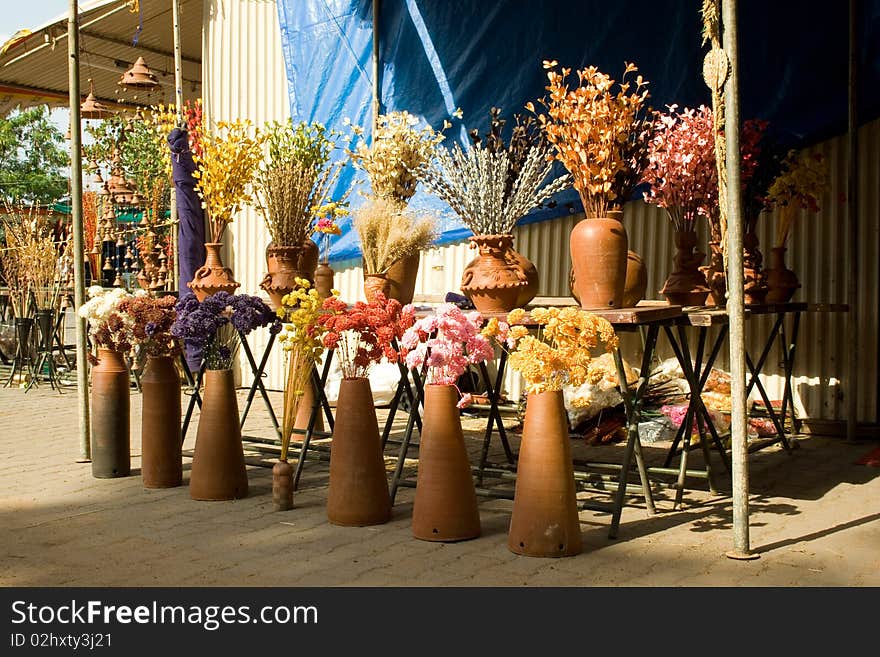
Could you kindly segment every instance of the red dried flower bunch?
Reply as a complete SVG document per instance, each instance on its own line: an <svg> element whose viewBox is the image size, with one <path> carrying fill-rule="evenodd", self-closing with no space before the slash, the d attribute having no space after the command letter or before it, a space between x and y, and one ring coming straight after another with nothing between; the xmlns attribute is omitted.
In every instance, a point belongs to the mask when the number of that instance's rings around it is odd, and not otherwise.
<svg viewBox="0 0 880 657"><path fill-rule="evenodd" d="M323 344L328 349L335 349L344 378L349 379L366 377L371 366L385 357L392 362L397 362L401 356L395 345L414 322L414 310L411 305L403 306L397 301L378 293L373 303L358 302L350 307L335 295L324 300L323 309L327 312L317 320L326 331L323 337Z"/></svg>

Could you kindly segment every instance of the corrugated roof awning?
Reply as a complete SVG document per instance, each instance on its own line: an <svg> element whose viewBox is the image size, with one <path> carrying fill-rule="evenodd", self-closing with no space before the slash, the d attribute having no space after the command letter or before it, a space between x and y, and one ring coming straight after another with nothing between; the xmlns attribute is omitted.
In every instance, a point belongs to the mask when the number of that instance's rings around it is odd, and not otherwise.
<svg viewBox="0 0 880 657"><path fill-rule="evenodd" d="M106 104L114 104L121 100L133 104L174 103L174 68L171 0L140 0L139 4L128 0L98 0L82 4L80 14L80 73L83 96L89 92L88 79L92 80L95 96ZM67 15L63 15L38 28L20 30L0 48L0 116L4 116L17 106L28 106L46 103L52 106L66 106L68 102ZM202 27L203 0L180 0L182 73L184 98L195 98L201 95ZM157 90L149 94L117 91L119 78L139 56L143 56L160 81Z"/></svg>

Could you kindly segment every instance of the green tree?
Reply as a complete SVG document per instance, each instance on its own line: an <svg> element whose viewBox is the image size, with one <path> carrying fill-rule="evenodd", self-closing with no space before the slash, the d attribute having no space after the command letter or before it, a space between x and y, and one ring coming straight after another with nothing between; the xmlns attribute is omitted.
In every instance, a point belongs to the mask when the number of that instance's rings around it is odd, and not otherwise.
<svg viewBox="0 0 880 657"><path fill-rule="evenodd" d="M0 197L7 202L48 203L53 202L67 193L67 180L64 170L69 164L69 157L64 147L64 137L50 119L48 107L44 105L13 111L7 118L0 118Z"/></svg>

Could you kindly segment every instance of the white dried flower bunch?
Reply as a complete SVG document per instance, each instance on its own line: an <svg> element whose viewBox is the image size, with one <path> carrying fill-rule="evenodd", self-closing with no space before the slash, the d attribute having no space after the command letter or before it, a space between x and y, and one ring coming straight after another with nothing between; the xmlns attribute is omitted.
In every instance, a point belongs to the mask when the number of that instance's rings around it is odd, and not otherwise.
<svg viewBox="0 0 880 657"><path fill-rule="evenodd" d="M444 135L428 126L418 129L419 119L405 110L379 115L377 129L369 146L364 142L359 143L355 150L348 153L354 165L365 172L370 180L373 197L395 201L400 204L406 204L416 191L418 180L414 174L415 170L432 156L434 146L444 140ZM358 136L363 132L360 128L352 128ZM444 123L444 128L448 127L449 123Z"/></svg>
<svg viewBox="0 0 880 657"><path fill-rule="evenodd" d="M570 185L570 177L567 173L543 186L552 168L548 147L530 147L517 176L512 170L509 152L503 150L492 152L477 144L464 149L456 142L452 150L435 146L433 158L422 165L417 172L418 177L428 190L449 204L463 222L477 235L510 234L518 220L547 199Z"/></svg>

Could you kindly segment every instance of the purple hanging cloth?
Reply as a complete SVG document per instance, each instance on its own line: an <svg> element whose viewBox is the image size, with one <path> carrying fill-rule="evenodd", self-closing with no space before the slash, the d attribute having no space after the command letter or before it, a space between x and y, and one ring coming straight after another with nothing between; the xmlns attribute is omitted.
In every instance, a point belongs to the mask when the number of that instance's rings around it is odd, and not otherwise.
<svg viewBox="0 0 880 657"><path fill-rule="evenodd" d="M195 180L191 174L197 169L189 147L188 132L180 128L174 128L167 137L172 156L172 178L175 186L179 225L178 236L179 298L194 294L186 284L193 280L195 271L204 264L206 257L204 216L200 199L195 189ZM199 368L201 360L201 349L187 343L186 348L187 363L194 373Z"/></svg>

